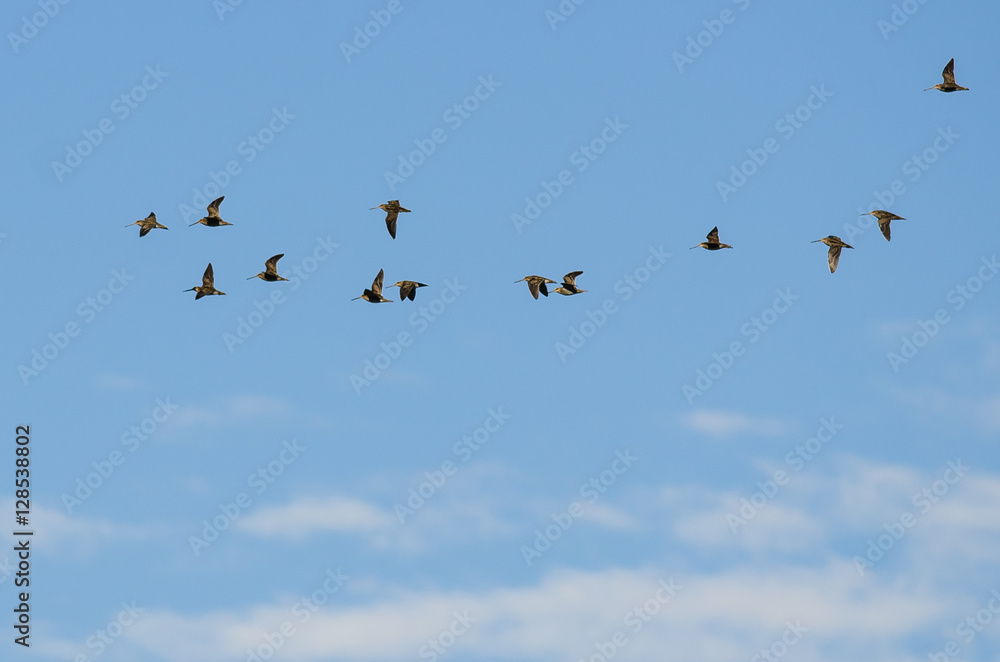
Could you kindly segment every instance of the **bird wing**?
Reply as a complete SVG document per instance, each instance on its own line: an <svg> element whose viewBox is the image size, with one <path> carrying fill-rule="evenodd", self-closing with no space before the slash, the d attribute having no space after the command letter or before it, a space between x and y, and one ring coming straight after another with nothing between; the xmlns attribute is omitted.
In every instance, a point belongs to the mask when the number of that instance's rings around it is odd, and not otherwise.
<svg viewBox="0 0 1000 662"><path fill-rule="evenodd" d="M151 212L147 217L145 220L150 221L154 223L156 222L156 217L155 213Z"/></svg>
<svg viewBox="0 0 1000 662"><path fill-rule="evenodd" d="M942 73L943 78L945 83L955 84L954 67L954 57L947 63Z"/></svg>
<svg viewBox="0 0 1000 662"><path fill-rule="evenodd" d="M410 298L412 301L415 297L415 283L408 281L402 281L399 286L400 288L400 301Z"/></svg>
<svg viewBox="0 0 1000 662"><path fill-rule="evenodd" d="M143 224L140 227L140 231L139 236L142 237L149 233L151 231L152 227L151 225Z"/></svg>
<svg viewBox="0 0 1000 662"><path fill-rule="evenodd" d="M890 233L890 226L891 218L880 218L878 222L879 227L886 240L889 241L891 240Z"/></svg>
<svg viewBox="0 0 1000 662"><path fill-rule="evenodd" d="M546 282L554 282L547 279L543 280L545 281L539 283L539 290L544 296L548 297L548 292Z"/></svg>
<svg viewBox="0 0 1000 662"><path fill-rule="evenodd" d="M575 271L566 274L563 279L563 284L575 285L575 278L581 275L584 271Z"/></svg>
<svg viewBox="0 0 1000 662"><path fill-rule="evenodd" d="M225 196L220 196L220 197L211 202L207 208L208 213L210 218L219 218L219 207L223 200Z"/></svg>
<svg viewBox="0 0 1000 662"><path fill-rule="evenodd" d="M716 243L714 244L720 243L718 231L718 227L714 227L706 237L709 243Z"/></svg>
<svg viewBox="0 0 1000 662"><path fill-rule="evenodd" d="M214 271L211 263L209 263L203 275L203 286L208 287L214 287Z"/></svg>
<svg viewBox="0 0 1000 662"><path fill-rule="evenodd" d="M841 252L841 245L830 246L828 253L828 262L831 273L835 272L839 263L839 259Z"/></svg>
<svg viewBox="0 0 1000 662"><path fill-rule="evenodd" d="M396 235L396 228L399 211L395 209L392 209L387 211L386 219L385 220L390 236L394 239Z"/></svg>
<svg viewBox="0 0 1000 662"><path fill-rule="evenodd" d="M277 272L276 267L277 263L285 254L277 254L268 259L265 263L266 271L269 273L276 274Z"/></svg>
<svg viewBox="0 0 1000 662"><path fill-rule="evenodd" d="M530 293L532 294L533 298L538 299L541 282L533 280L529 280L527 281Z"/></svg>
<svg viewBox="0 0 1000 662"><path fill-rule="evenodd" d="M382 290L383 286L384 270L380 269L380 270L373 282L371 290L380 297L381 297Z"/></svg>

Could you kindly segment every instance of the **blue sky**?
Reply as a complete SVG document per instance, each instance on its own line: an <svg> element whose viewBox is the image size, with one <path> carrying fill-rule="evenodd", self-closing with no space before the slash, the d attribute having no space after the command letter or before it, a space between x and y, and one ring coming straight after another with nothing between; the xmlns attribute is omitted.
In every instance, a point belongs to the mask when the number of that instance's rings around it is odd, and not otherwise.
<svg viewBox="0 0 1000 662"><path fill-rule="evenodd" d="M193 1L149 5L16 0L3 7L6 151L0 249L13 280L5 292L3 393L10 450L16 425L31 426L32 646L17 653L37 660L603 660L993 660L1000 650L1000 528L1000 319L994 203L997 8L985 3L632 2L419 3L406 0L337 3ZM377 306L356 300L381 268L386 281L420 280L416 300ZM577 272L584 295L532 299L521 277ZM12 536L0 558L5 608L14 608ZM391 240L376 205L392 198L408 208ZM195 299L190 291L210 261L222 296ZM217 194L228 227L189 226ZM829 234L851 243L831 275L820 238ZM927 91L952 56L961 93ZM247 281L277 252L286 282ZM690 250L715 226L733 251ZM895 211L891 243L862 212ZM132 223L153 211L166 227L141 238ZM1 495L12 522L13 488Z"/></svg>

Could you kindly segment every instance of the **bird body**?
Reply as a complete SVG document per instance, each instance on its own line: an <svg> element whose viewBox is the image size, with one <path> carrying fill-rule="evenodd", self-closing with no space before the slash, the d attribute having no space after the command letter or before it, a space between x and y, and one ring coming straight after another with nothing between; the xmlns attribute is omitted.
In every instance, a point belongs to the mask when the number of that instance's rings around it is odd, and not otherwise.
<svg viewBox="0 0 1000 662"><path fill-rule="evenodd" d="M821 242L829 246L828 257L828 263L831 273L835 272L839 263L839 259L842 248L854 248L846 243L836 236L831 235L811 243Z"/></svg>
<svg viewBox="0 0 1000 662"><path fill-rule="evenodd" d="M557 281L535 275L531 275L514 282L519 282L526 281L528 285L531 295L537 300L540 292L544 296L548 297L547 283L556 283Z"/></svg>
<svg viewBox="0 0 1000 662"><path fill-rule="evenodd" d="M706 237L707 241L690 248L695 248L702 247L708 250L719 250L725 248L732 248L731 245L720 243L719 239L718 228L714 227Z"/></svg>
<svg viewBox="0 0 1000 662"><path fill-rule="evenodd" d="M943 82L932 87L924 89L926 91L936 89L948 93L958 91L966 91L970 89L960 86L955 82L954 69L954 57L947 64L942 72Z"/></svg>
<svg viewBox="0 0 1000 662"><path fill-rule="evenodd" d="M203 224L209 227L215 227L232 224L221 219L219 215L219 207L225 196L220 196L220 197L211 202L207 208L208 216L202 218L194 223L190 224L192 226L196 224Z"/></svg>
<svg viewBox="0 0 1000 662"><path fill-rule="evenodd" d="M286 281L290 280L277 274L276 266L278 261L285 255L283 254L277 254L268 259L265 263L265 271L247 279L260 278L263 280L271 282L280 281Z"/></svg>
<svg viewBox="0 0 1000 662"><path fill-rule="evenodd" d="M140 229L139 236L142 237L149 233L153 228L168 229L167 227L157 222L155 213L151 212L147 218L142 220L138 220L124 227L129 227L133 225L140 225Z"/></svg>
<svg viewBox="0 0 1000 662"><path fill-rule="evenodd" d="M363 299L369 302L374 303L391 302L391 300L383 297L382 293L384 273L384 270L380 269L372 284L371 289L365 289L362 295L351 300Z"/></svg>
<svg viewBox="0 0 1000 662"><path fill-rule="evenodd" d="M880 229L887 241L891 241L890 224L891 220L907 220L904 218L884 210L874 210L863 215L871 215L876 218Z"/></svg>
<svg viewBox="0 0 1000 662"><path fill-rule="evenodd" d="M560 287L556 288L553 292L566 296L582 293L587 291L578 288L575 283L575 279L583 273L583 271L575 271L566 274Z"/></svg>
<svg viewBox="0 0 1000 662"><path fill-rule="evenodd" d="M396 228L398 216L400 212L410 212L411 210L404 208L399 204L399 200L392 200L371 209L381 209L386 212L386 216L385 220L388 231L391 236L394 240L396 236Z"/></svg>
<svg viewBox="0 0 1000 662"><path fill-rule="evenodd" d="M403 280L405 281L398 281L389 287L400 287L400 302L408 298L412 301L415 300L416 290L417 288L426 286L425 284L413 281Z"/></svg>
<svg viewBox="0 0 1000 662"><path fill-rule="evenodd" d="M184 291L196 291L195 301L207 295L223 295L227 294L214 288L214 271L211 263L209 263L203 275L203 282L202 286L197 286Z"/></svg>

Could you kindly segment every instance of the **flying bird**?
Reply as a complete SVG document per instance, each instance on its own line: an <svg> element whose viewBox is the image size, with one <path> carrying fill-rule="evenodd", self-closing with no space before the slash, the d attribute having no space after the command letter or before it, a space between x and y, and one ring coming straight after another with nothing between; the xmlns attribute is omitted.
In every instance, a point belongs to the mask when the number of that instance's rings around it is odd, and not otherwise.
<svg viewBox="0 0 1000 662"><path fill-rule="evenodd" d="M399 281L388 287L400 287L400 302L408 298L413 301L415 298L417 288L426 286L425 284L413 281L403 280L405 281Z"/></svg>
<svg viewBox="0 0 1000 662"><path fill-rule="evenodd" d="M829 246L828 257L828 262L831 274L835 272L837 268L842 248L854 248L842 241L839 237L832 235L810 243L821 242Z"/></svg>
<svg viewBox="0 0 1000 662"><path fill-rule="evenodd" d="M968 88L957 85L955 81L954 70L954 58L952 58L945 67L942 73L943 83L925 89L924 91L935 89L948 93L963 90L970 90Z"/></svg>
<svg viewBox="0 0 1000 662"><path fill-rule="evenodd" d="M285 254L277 254L268 259L265 263L265 271L247 279L260 278L263 280L271 282L280 281L286 281L290 280L277 274L277 263Z"/></svg>
<svg viewBox="0 0 1000 662"><path fill-rule="evenodd" d="M396 236L396 227L398 216L400 212L410 212L411 210L404 208L400 205L398 200L392 200L371 209L383 209L386 213L385 222L390 235L394 240Z"/></svg>
<svg viewBox="0 0 1000 662"><path fill-rule="evenodd" d="M383 281L384 275L384 270L380 269L372 284L371 289L365 289L361 296L353 298L352 300L363 299L372 303L391 302L391 300L382 296Z"/></svg>
<svg viewBox="0 0 1000 662"><path fill-rule="evenodd" d="M891 241L890 234L890 222L894 220L906 220L906 219L885 210L875 210L862 215L872 215L878 220L878 224L881 231L887 241Z"/></svg>
<svg viewBox="0 0 1000 662"><path fill-rule="evenodd" d="M712 251L724 248L732 248L732 246L727 244L723 244L719 242L718 228L714 227L707 236L707 241L690 248L696 248L701 247Z"/></svg>
<svg viewBox="0 0 1000 662"><path fill-rule="evenodd" d="M561 286L555 289L553 292L568 296L588 291L577 288L574 280L584 272L582 271L575 271L566 274L563 279Z"/></svg>
<svg viewBox="0 0 1000 662"><path fill-rule="evenodd" d="M215 227L233 224L223 220L219 215L219 207L225 196L221 196L210 203L207 208L208 216L200 219L194 223L190 224L192 226L196 224L203 224L209 227Z"/></svg>
<svg viewBox="0 0 1000 662"><path fill-rule="evenodd" d="M157 222L155 213L151 212L147 218L142 220L138 220L124 227L129 227L133 225L140 225L140 229L139 236L142 237L149 233L153 228L168 229L167 227Z"/></svg>
<svg viewBox="0 0 1000 662"><path fill-rule="evenodd" d="M195 301L207 295L223 295L227 294L214 288L214 271L211 263L209 263L203 275L202 286L198 286L183 291L195 291L196 293Z"/></svg>
<svg viewBox="0 0 1000 662"><path fill-rule="evenodd" d="M537 301L539 293L547 297L548 293L546 283L556 283L557 281L535 275L531 275L514 282L519 282L526 281L528 285L531 294Z"/></svg>

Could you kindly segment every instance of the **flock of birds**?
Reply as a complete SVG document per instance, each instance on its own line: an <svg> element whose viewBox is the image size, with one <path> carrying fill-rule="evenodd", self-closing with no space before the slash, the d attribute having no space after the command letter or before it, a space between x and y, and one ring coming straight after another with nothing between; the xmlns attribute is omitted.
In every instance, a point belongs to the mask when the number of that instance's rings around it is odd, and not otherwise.
<svg viewBox="0 0 1000 662"><path fill-rule="evenodd" d="M828 254L828 265L831 273L835 272L838 266L841 253L843 248L854 248L839 237L834 235L829 236L810 242L815 243L821 242L829 247ZM970 89L956 84L954 73L954 57L946 65L942 72L943 82L923 91L936 89L947 93ZM891 240L890 222L894 220L905 220L907 219L885 210L875 210L862 215L871 215L876 218L881 232L887 241ZM707 241L691 248L697 248L701 247L712 251L724 248L732 248L731 245L721 243L719 239L718 228L714 227L707 236Z"/></svg>
<svg viewBox="0 0 1000 662"><path fill-rule="evenodd" d="M830 235L810 243L823 243L828 246L828 264L831 274L836 271L843 248L854 249L838 236ZM370 209L380 209L386 212L385 223L390 236L395 240L399 213L412 211L401 206L399 200L391 200ZM202 284L184 291L194 291L196 300L209 295L226 295L214 287L214 267L209 263L202 277ZM362 299L371 303L381 303L393 301L383 296L383 285L384 271L380 269L370 288L366 288L360 296L351 300ZM549 293L547 285L559 282L539 275L528 275L514 283L526 282L531 295L537 300L540 294L547 297ZM203 224L208 227L218 227L233 224L223 220L219 214L219 207L226 196L220 196L207 206L207 216L189 225ZM942 70L943 82L924 91L936 89L948 93L970 89L956 84L954 73L954 57ZM289 281L277 273L277 263L285 254L277 254L265 261L265 270L247 279L259 278L267 282ZM885 210L875 210L864 214L874 216L885 239L891 241L890 221L907 219ZM576 279L584 271L573 271L564 276L562 282L553 292L568 296L586 292L576 286ZM416 281L402 280L388 287L399 287L400 301L415 300L416 290L427 285ZM734 247L720 242L718 227L713 227L706 237L706 241L690 248L702 248L711 251ZM152 229L169 229L157 221L155 213L151 212L148 217L130 224L140 226L139 237L146 236Z"/></svg>

